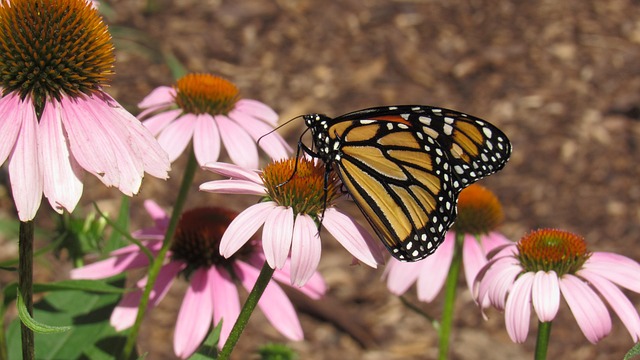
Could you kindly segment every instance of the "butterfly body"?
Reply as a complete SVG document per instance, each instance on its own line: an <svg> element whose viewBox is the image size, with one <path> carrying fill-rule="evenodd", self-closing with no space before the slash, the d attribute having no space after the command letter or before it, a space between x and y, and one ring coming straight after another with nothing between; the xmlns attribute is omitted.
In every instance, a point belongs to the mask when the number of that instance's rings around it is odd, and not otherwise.
<svg viewBox="0 0 640 360"><path fill-rule="evenodd" d="M319 114L310 114L303 117L312 134L314 145L308 152L326 163L327 171L336 170L346 189L393 256L402 261L417 261L433 253L442 242L447 231L455 221L456 213L457 195L463 188L483 177L499 170L504 166L511 152L511 145L502 131L484 120L452 110L427 106L396 106L365 109L333 118Z"/></svg>

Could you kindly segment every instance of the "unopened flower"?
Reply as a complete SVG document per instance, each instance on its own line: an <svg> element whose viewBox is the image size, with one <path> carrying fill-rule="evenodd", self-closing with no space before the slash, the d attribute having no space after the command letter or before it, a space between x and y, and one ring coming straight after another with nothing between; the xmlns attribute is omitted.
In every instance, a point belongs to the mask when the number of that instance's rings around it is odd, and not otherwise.
<svg viewBox="0 0 640 360"><path fill-rule="evenodd" d="M249 194L261 196L261 201L244 210L230 225L221 242L220 251L223 256L230 257L248 241L258 229L262 227L262 245L268 264L273 268L279 269L283 267L288 256L291 255L291 283L298 286L304 285L317 268L321 253L321 248L319 223L358 260L372 267L384 261L378 244L358 223L334 207L336 201L340 196L336 174L325 175L325 166L312 160L293 158L269 164L261 173L229 164L219 163L208 164L203 168L231 178L227 180L218 180L205 183L200 186L201 190L218 193Z"/></svg>
<svg viewBox="0 0 640 360"><path fill-rule="evenodd" d="M416 262L402 262L390 258L385 274L389 291L397 295L403 295L413 283L417 284L418 300L426 302L431 302L441 290L447 277L453 258L456 239L456 234L464 234L464 239L461 247L462 251L464 271L467 284L471 291L473 287L473 282L478 272L487 262L486 254L498 246L510 243L508 239L495 230L504 218L501 204L495 195L487 189L474 183L460 193L457 206L458 214L455 224L445 236L444 242L440 246L435 254L423 260Z"/></svg>
<svg viewBox="0 0 640 360"><path fill-rule="evenodd" d="M20 220L25 221L32 220L39 208L43 192L56 212L73 211L83 192L82 178L85 171L94 174L106 185L116 187L126 195L133 195L138 191L145 172L155 177L166 178L170 164L166 154L153 137L137 120L102 89L113 72L114 51L109 32L94 6L85 0L13 0L0 2L0 119L0 164L7 162L12 192Z"/></svg>
<svg viewBox="0 0 640 360"><path fill-rule="evenodd" d="M187 358L196 350L208 333L210 326L214 326L223 320L219 346L224 344L240 312L240 302L236 282L249 291L253 288L265 260L256 241L248 241L233 257L225 258L218 254L221 236L237 213L221 208L198 208L185 212L182 216L172 244L168 262L161 269L150 298L149 307L154 307L163 299L176 277L184 277L190 282L180 309L174 334L174 352L181 358ZM258 304L269 321L281 333L291 340L302 340L303 334L295 309L279 285L273 281L267 286ZM112 252L110 258L70 271L73 279L96 279L110 277L128 270L148 266L148 258L135 244ZM156 222L156 226L133 233L151 252L157 253L161 247L169 219L164 211L154 202L148 200L145 204L149 213ZM146 284L146 277L137 282L137 290L127 293L112 313L111 324L119 331L134 325L142 292ZM322 296L326 289L325 283L318 273L313 273L308 283L298 290L310 297L316 299ZM289 262L285 261L283 268L274 272L273 278L280 281L289 280Z"/></svg>
<svg viewBox="0 0 640 360"><path fill-rule="evenodd" d="M254 169L258 168L258 155L256 142L259 138L261 148L274 159L286 158L291 149L278 133L272 133L260 139L260 137L272 131L278 120L278 115L266 105L255 100L242 99L236 86L227 80L213 75L205 74L188 74L178 80L174 87L162 86L155 89L138 105L144 110L138 117L144 119L143 123L158 139L163 148L167 151L172 162L184 151L193 138L193 148L197 161L201 165L218 160L222 143L232 161L242 166Z"/></svg>
<svg viewBox="0 0 640 360"><path fill-rule="evenodd" d="M585 337L592 343L596 343L611 331L611 318L606 306L605 301L620 318L635 343L640 339L640 318L634 306L618 287L619 286L640 293L640 264L633 260L618 254L603 252L589 252L583 238L568 232L552 229L535 230L516 243L507 245L500 249L479 274L476 280L476 298L480 301L486 299L497 308L505 311L505 321L508 334L514 342L523 343L528 335L531 310L532 305L540 322L551 322L558 312L561 296L565 299Z"/></svg>

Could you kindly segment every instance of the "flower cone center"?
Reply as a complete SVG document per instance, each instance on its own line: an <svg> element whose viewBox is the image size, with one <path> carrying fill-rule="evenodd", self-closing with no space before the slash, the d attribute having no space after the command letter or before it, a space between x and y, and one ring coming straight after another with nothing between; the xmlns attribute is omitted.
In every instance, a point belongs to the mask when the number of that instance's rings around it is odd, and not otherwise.
<svg viewBox="0 0 640 360"><path fill-rule="evenodd" d="M517 245L519 252L519 258L520 262L526 271L554 271L560 276L567 273L574 273L581 268L585 261L589 258L590 254L587 249L585 240L579 236L569 232L553 229L544 229L534 231L519 241Z"/></svg>
<svg viewBox="0 0 640 360"><path fill-rule="evenodd" d="M176 96L175 100L178 105L184 112L194 114L227 115L233 108L239 97L239 92L236 86L232 83L223 78L207 74L188 74L178 80L175 86L176 92Z"/></svg>
<svg viewBox="0 0 640 360"><path fill-rule="evenodd" d="M286 160L274 162L265 167L261 176L267 190L268 198L283 206L292 207L295 214L307 214L315 218L328 206L339 197L337 181L337 176L332 172L325 178L325 165L303 158L298 159L292 158Z"/></svg>
<svg viewBox="0 0 640 360"><path fill-rule="evenodd" d="M109 76L113 74L113 66L115 59L110 35L98 12L85 0L13 0L0 3L0 84L3 90L2 97L15 91L24 100L27 96L31 96L36 106L36 114L40 117L46 101L53 99L59 100L64 96L78 97L83 94L90 95L107 82Z"/></svg>
<svg viewBox="0 0 640 360"><path fill-rule="evenodd" d="M216 265L231 264L233 258L242 257L254 250L251 241L241 249L231 258L227 259L220 255L219 250L220 242L224 233L231 222L237 215L237 213L223 208L213 207L204 207L189 210L183 213L180 219L171 247L173 258L184 261L188 266L187 272L190 273L199 268L206 268Z"/></svg>
<svg viewBox="0 0 640 360"><path fill-rule="evenodd" d="M472 234L485 234L495 229L504 220L504 213L501 205L498 199L493 192L477 184L473 184L463 190L459 195L457 207L458 215L454 225L454 231Z"/></svg>

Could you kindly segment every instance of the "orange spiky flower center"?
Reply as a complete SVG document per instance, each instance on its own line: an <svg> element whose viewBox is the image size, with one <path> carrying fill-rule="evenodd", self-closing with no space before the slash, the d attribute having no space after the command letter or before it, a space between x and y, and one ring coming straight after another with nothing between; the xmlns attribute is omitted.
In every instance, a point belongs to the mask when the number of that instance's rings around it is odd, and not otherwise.
<svg viewBox="0 0 640 360"><path fill-rule="evenodd" d="M227 115L234 107L239 98L239 91L235 85L226 79L216 76L208 74L188 74L178 80L175 86L176 92L175 100L177 105L186 113L196 114Z"/></svg>
<svg viewBox="0 0 640 360"><path fill-rule="evenodd" d="M457 207L458 215L453 227L456 232L472 234L486 234L495 229L504 220L504 214L502 206L495 194L486 188L476 184L472 184L463 190L459 195Z"/></svg>
<svg viewBox="0 0 640 360"><path fill-rule="evenodd" d="M108 29L97 11L85 0L12 0L0 2L0 82L3 91L2 96L12 93L17 93L23 101L29 95L34 102L37 116L41 117L46 101L54 99L59 101L63 96L78 97L92 94L105 85L112 74L115 60L114 49Z"/></svg>
<svg viewBox="0 0 640 360"><path fill-rule="evenodd" d="M273 162L265 167L261 175L264 184L267 190L267 200L272 200L282 206L292 207L295 214L308 214L317 220L318 216L340 196L337 176L332 172L325 177L325 166L312 160L291 158L286 160Z"/></svg>
<svg viewBox="0 0 640 360"><path fill-rule="evenodd" d="M542 229L533 231L524 237L516 244L519 251L518 259L525 270L529 272L546 271L554 271L560 276L568 273L572 274L579 270L590 256L584 238L569 232L555 229Z"/></svg>

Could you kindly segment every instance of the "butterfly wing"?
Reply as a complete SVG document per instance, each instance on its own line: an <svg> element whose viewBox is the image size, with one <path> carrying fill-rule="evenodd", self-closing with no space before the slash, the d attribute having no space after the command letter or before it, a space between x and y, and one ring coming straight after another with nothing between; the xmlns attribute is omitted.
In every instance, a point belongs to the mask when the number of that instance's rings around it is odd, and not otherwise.
<svg viewBox="0 0 640 360"><path fill-rule="evenodd" d="M393 256L403 261L417 261L433 253L441 242L456 217L457 194L465 187L478 179L502 168L509 156L511 148L507 138L501 131L485 121L454 111L423 106L405 106L366 109L333 119L327 133L332 140L338 143L339 154L334 157L338 172L347 190Z"/></svg>

